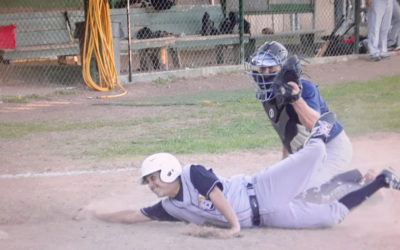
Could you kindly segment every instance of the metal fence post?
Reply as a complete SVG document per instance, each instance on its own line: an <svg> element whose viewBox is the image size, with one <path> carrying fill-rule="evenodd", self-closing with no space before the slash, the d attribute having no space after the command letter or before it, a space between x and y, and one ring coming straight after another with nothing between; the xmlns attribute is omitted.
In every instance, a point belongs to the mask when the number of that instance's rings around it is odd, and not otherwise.
<svg viewBox="0 0 400 250"><path fill-rule="evenodd" d="M239 27L239 32L240 50L240 63L243 64L244 62L244 41L243 43L244 25L243 8L243 0L239 0L239 14L240 18Z"/></svg>
<svg viewBox="0 0 400 250"><path fill-rule="evenodd" d="M355 19L354 38L354 53L357 54L359 53L359 35L360 17L360 10L361 12L360 4L361 4L360 0L355 0Z"/></svg>
<svg viewBox="0 0 400 250"><path fill-rule="evenodd" d="M121 28L121 22L117 21L113 21L111 22L112 32L112 36L114 55L114 60L116 72L118 77L120 77L120 38L123 37L123 36Z"/></svg>

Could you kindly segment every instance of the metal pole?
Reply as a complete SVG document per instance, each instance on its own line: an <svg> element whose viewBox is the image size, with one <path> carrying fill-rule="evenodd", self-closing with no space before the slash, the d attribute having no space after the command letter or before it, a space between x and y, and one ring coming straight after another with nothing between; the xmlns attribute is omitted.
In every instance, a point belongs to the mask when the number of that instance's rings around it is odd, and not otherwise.
<svg viewBox="0 0 400 250"><path fill-rule="evenodd" d="M127 31L128 37L128 52L129 60L128 64L129 66L129 70L128 77L130 83L132 80L132 72L131 67L132 63L131 46L131 36L130 15L130 0L127 0L126 9L127 7L127 25L128 33Z"/></svg>
<svg viewBox="0 0 400 250"><path fill-rule="evenodd" d="M359 35L360 17L360 10L361 12L360 4L361 4L360 0L355 0L355 7L354 14L355 12L355 17L354 22L355 20L354 37L354 53L357 54L359 53Z"/></svg>
<svg viewBox="0 0 400 250"><path fill-rule="evenodd" d="M84 11L85 21L86 19L88 7L88 1L90 0L83 0L84 6Z"/></svg>
<svg viewBox="0 0 400 250"><path fill-rule="evenodd" d="M239 0L239 15L240 19L239 26L239 33L240 51L240 63L243 64L244 62L244 41L243 43L244 28L243 5L243 0Z"/></svg>

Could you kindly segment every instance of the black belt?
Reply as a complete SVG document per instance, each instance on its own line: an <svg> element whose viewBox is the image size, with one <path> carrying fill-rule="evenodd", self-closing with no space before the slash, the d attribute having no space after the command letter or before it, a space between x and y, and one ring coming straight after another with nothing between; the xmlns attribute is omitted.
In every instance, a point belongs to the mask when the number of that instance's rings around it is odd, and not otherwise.
<svg viewBox="0 0 400 250"><path fill-rule="evenodd" d="M259 203L258 205L258 203L254 188L252 183L248 183L247 186L247 190L248 192L250 205L252 210L253 214L252 222L254 226L259 226L260 224Z"/></svg>

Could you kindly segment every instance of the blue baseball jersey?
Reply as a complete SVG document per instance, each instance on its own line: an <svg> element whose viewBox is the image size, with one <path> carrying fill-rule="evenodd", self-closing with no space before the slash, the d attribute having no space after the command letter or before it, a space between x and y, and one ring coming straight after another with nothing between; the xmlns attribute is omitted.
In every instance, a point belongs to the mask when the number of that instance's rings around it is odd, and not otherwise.
<svg viewBox="0 0 400 250"><path fill-rule="evenodd" d="M330 111L325 101L320 94L315 84L308 80L303 78L301 78L301 82L303 87L302 92L302 97L309 107L310 107L318 112L318 113L323 114ZM343 130L343 126L339 123L341 122L336 121L334 126L332 129L328 138L328 142L329 141L334 138Z"/></svg>

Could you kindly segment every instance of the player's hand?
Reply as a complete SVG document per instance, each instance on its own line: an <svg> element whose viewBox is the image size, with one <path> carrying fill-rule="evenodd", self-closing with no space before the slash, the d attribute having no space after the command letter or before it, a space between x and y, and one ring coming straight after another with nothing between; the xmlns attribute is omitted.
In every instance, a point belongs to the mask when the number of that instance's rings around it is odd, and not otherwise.
<svg viewBox="0 0 400 250"><path fill-rule="evenodd" d="M296 95L300 93L300 89L297 83L296 83L292 81L291 81L287 83L289 84L287 85L289 85L293 88L291 94L292 95Z"/></svg>
<svg viewBox="0 0 400 250"><path fill-rule="evenodd" d="M290 56L286 60L281 69L275 77L272 86L273 91L278 107L281 106L292 103L299 99L301 96L302 83L300 78L302 71L300 61L297 56Z"/></svg>

